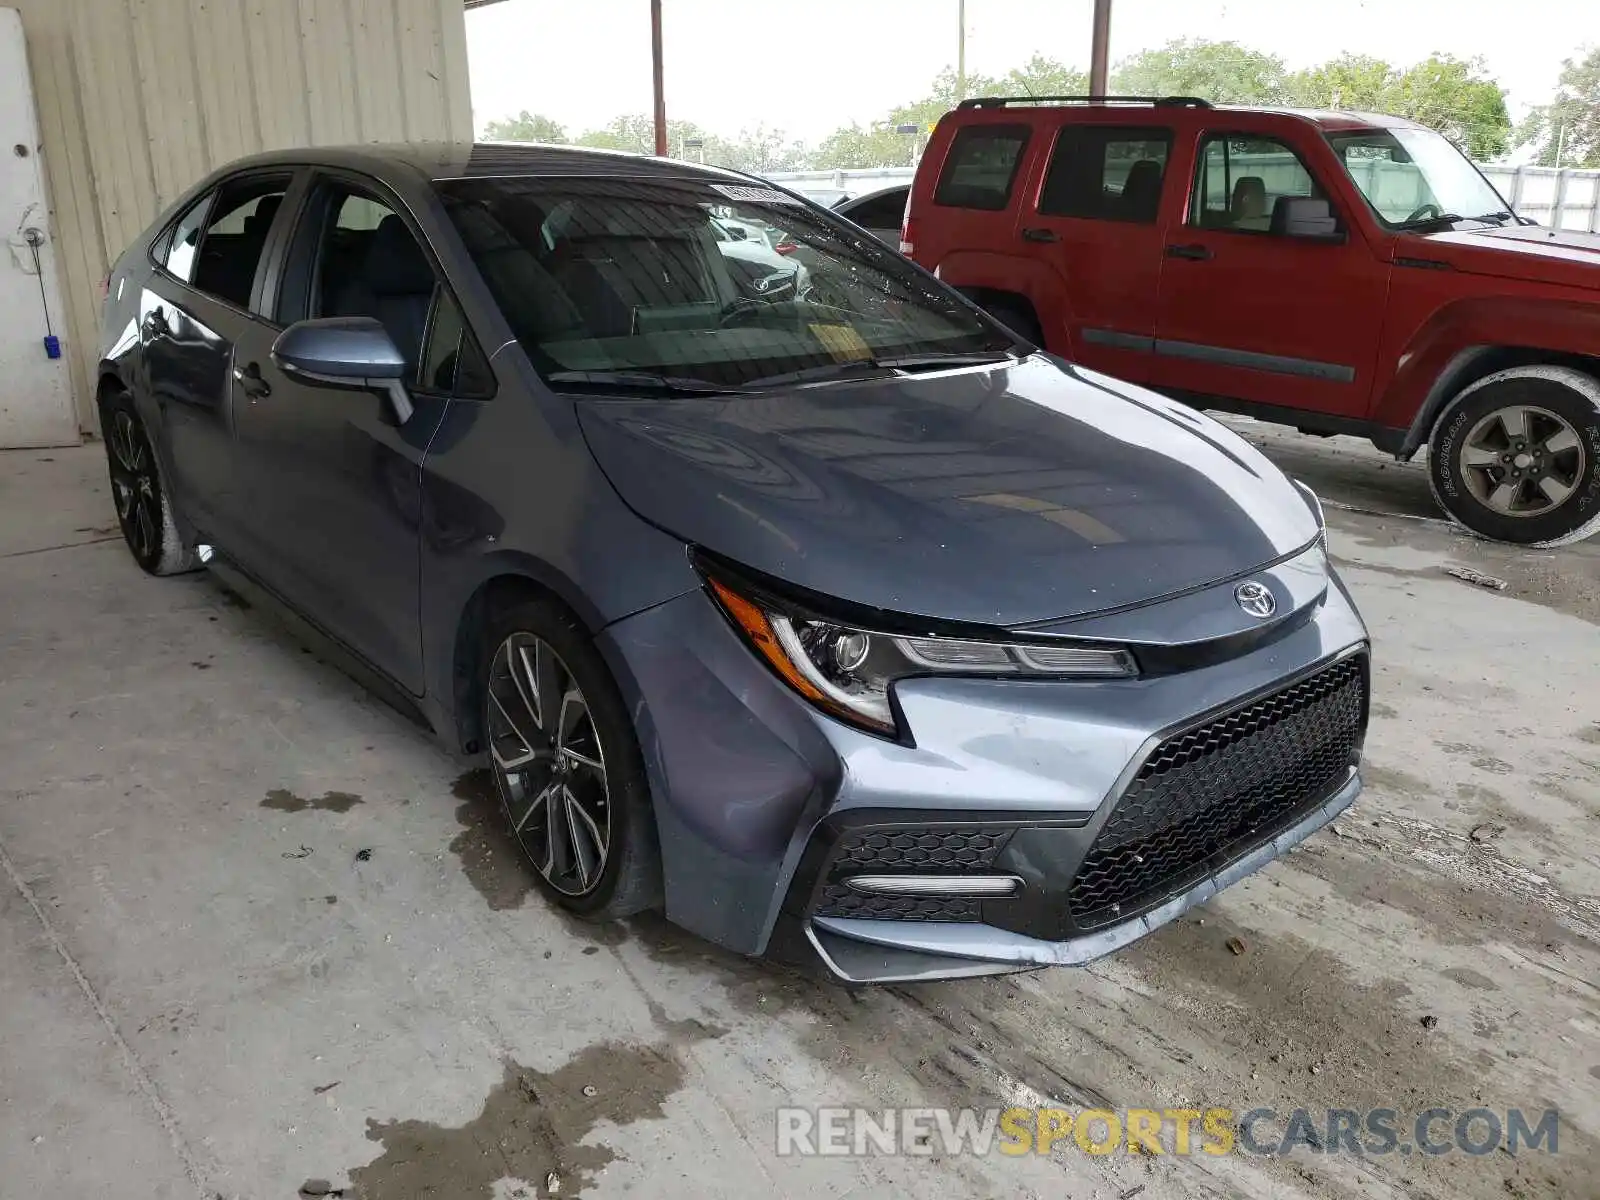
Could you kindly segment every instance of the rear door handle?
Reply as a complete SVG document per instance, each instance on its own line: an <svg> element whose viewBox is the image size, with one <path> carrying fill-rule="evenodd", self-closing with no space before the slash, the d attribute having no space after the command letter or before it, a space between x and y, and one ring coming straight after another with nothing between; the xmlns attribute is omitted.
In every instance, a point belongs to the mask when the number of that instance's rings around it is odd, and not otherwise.
<svg viewBox="0 0 1600 1200"><path fill-rule="evenodd" d="M1212 259L1212 253L1206 246L1198 244L1178 244L1176 245L1168 245L1165 252L1167 257L1200 261Z"/></svg>
<svg viewBox="0 0 1600 1200"><path fill-rule="evenodd" d="M145 318L144 331L147 340L152 340L158 337L170 335L170 331L163 308L158 306L150 311Z"/></svg>
<svg viewBox="0 0 1600 1200"><path fill-rule="evenodd" d="M1059 236L1054 231L1047 228L1031 227L1021 229L1021 236L1023 240L1039 243L1054 243L1059 241Z"/></svg>
<svg viewBox="0 0 1600 1200"><path fill-rule="evenodd" d="M247 397L253 401L271 395L271 386L262 378L258 362L251 362L242 368L235 366L232 372L233 377Z"/></svg>

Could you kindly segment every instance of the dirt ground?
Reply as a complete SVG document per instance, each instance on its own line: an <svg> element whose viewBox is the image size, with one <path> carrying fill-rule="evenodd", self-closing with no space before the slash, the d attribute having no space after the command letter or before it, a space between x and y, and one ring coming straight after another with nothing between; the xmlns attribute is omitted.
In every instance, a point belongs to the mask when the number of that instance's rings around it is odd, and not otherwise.
<svg viewBox="0 0 1600 1200"><path fill-rule="evenodd" d="M1396 465L1356 442L1236 425L1328 501L1333 555L1374 633L1375 691L1364 795L1350 813L1288 857L1142 942L1087 968L929 986L847 991L713 949L654 918L599 930L562 919L541 900L496 825L480 779L204 577L147 580L113 539L98 449L0 456L0 1026L0 1197L290 1197L315 1180L363 1200L542 1197L1281 1197L1600 1197L1600 544L1525 552L1474 541L1437 518L1420 464ZM777 1157L773 1110L782 1104L1309 1109L1449 1109L1560 1109L1559 1153L1328 1155L1305 1145L1282 1157L1137 1155ZM1455 565L1506 581L1501 592L1448 575Z"/></svg>

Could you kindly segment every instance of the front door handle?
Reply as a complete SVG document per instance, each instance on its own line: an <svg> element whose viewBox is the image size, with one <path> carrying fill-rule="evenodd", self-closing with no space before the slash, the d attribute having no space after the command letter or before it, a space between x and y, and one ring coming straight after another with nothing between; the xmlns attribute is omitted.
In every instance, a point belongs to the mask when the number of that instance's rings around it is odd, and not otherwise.
<svg viewBox="0 0 1600 1200"><path fill-rule="evenodd" d="M1205 261L1213 258L1212 253L1208 247L1198 244L1178 244L1166 246L1166 257L1200 261Z"/></svg>
<svg viewBox="0 0 1600 1200"><path fill-rule="evenodd" d="M158 306L151 310L146 316L144 323L144 332L146 340L153 340L159 337L170 335L170 330L168 326L164 309Z"/></svg>
<svg viewBox="0 0 1600 1200"><path fill-rule="evenodd" d="M242 368L235 366L231 374L245 395L252 401L270 396L272 387L262 378L258 362L250 362Z"/></svg>
<svg viewBox="0 0 1600 1200"><path fill-rule="evenodd" d="M1023 240L1039 243L1054 243L1059 241L1059 235L1049 228L1030 227L1021 229L1021 236Z"/></svg>

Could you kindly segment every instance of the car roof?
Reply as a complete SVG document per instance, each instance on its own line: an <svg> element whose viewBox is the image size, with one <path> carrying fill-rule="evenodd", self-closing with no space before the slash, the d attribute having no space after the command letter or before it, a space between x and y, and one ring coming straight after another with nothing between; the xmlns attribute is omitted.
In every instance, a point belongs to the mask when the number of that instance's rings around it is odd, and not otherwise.
<svg viewBox="0 0 1600 1200"><path fill-rule="evenodd" d="M640 177L751 184L751 176L719 168L617 151L527 143L475 142L471 143L401 143L334 146L274 151L230 163L225 171L274 166L306 165L350 168L392 182L415 182L418 176L430 180L544 175L549 176Z"/></svg>

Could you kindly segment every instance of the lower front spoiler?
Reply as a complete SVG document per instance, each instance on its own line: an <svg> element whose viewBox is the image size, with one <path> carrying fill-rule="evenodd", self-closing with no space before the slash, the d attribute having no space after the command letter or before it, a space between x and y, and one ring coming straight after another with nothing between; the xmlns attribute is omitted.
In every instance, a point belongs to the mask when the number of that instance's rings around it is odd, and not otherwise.
<svg viewBox="0 0 1600 1200"><path fill-rule="evenodd" d="M980 924L813 917L805 923L805 935L825 966L841 981L852 983L918 982L1008 973L1048 966L1085 964L1122 948L1176 918L1285 853L1347 810L1363 787L1357 768L1352 767L1348 780L1332 796L1292 826L1241 855L1194 886L1136 918L1071 940L1050 942Z"/></svg>

